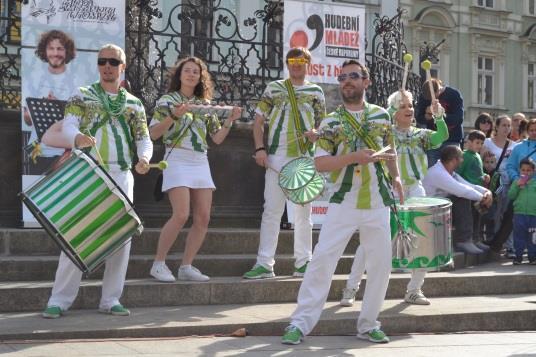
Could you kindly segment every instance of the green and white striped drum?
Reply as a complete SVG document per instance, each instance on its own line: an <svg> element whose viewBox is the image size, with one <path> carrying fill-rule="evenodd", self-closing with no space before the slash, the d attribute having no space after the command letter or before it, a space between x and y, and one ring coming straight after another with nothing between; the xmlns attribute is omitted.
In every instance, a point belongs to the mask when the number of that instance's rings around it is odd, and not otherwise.
<svg viewBox="0 0 536 357"><path fill-rule="evenodd" d="M139 235L144 230L141 221L128 198L106 172L90 157L78 150L73 150L71 156L21 194L23 201L48 233L79 269L87 274L98 268L105 259L123 246L133 234Z"/></svg>
<svg viewBox="0 0 536 357"><path fill-rule="evenodd" d="M397 256L393 253L392 262L392 267L398 269L406 270L419 268L423 268L429 270L439 270L439 268L452 264L453 260L452 255L451 232L451 208L452 204L450 200L434 197L411 197L406 200L403 205L397 205L398 213L401 225L405 232L408 232L412 238L411 248L409 252L408 256ZM398 231L397 224L392 211L391 214L391 232L392 242L394 245Z"/></svg>
<svg viewBox="0 0 536 357"><path fill-rule="evenodd" d="M287 198L294 203L303 205L313 201L323 194L325 187L325 178L317 172L315 167L314 160L309 157L300 157L290 161L284 165L279 173L279 185Z"/></svg>

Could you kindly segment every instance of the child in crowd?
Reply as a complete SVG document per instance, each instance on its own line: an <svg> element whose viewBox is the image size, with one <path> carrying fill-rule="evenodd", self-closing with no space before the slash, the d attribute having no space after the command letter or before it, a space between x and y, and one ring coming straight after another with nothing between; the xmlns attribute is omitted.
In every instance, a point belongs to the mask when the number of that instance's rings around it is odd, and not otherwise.
<svg viewBox="0 0 536 357"><path fill-rule="evenodd" d="M482 160L479 153L486 138L485 134L478 130L474 130L469 133L465 146L466 148L463 153L463 161L457 170L457 173L468 182L473 184L486 187L490 180L490 176L484 173ZM482 238L481 229L481 222L480 215L488 212L479 211L478 203L476 207L473 208L473 240L476 246L482 250L485 251L489 250L489 247L481 242Z"/></svg>
<svg viewBox="0 0 536 357"><path fill-rule="evenodd" d="M527 249L528 253L529 264L536 265L536 181L533 177L536 165L531 159L527 158L520 161L520 177L514 181L510 188L508 195L513 202L514 209L513 230L515 257L513 260L513 265L517 265L522 263L524 250Z"/></svg>
<svg viewBox="0 0 536 357"><path fill-rule="evenodd" d="M495 232L495 223L494 218L496 206L495 201L487 212L481 216L481 220L480 225L482 234L485 241L491 240ZM495 156L491 151L485 151L481 154L481 158L483 163L483 169L484 173L490 176L490 182L483 187L485 187L491 190L490 186L491 184L491 178L496 168L497 164L497 160Z"/></svg>

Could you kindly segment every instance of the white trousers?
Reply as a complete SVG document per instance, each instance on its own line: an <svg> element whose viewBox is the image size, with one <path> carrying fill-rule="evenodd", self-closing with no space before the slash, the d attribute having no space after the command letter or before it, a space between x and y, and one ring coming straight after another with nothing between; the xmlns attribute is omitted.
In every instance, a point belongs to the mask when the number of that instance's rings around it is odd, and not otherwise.
<svg viewBox="0 0 536 357"><path fill-rule="evenodd" d="M364 333L381 326L377 319L385 297L391 269L391 251L389 217L389 208L369 209L355 209L355 200L346 200L341 204L329 204L327 216L320 233L319 241L314 250L312 259L309 264L299 291L297 302L297 307L291 318L291 324L299 328L304 335L310 334L319 319L328 295L332 278L337 264L350 238L358 228L362 233L361 240L368 278L360 313L357 322L357 333Z"/></svg>
<svg viewBox="0 0 536 357"><path fill-rule="evenodd" d="M123 291L128 264L131 242L129 241L123 247L111 256L106 259L102 285L102 293L99 308L108 309L118 304ZM62 252L60 256L59 262L51 295L49 300L47 306L58 306L64 311L69 309L77 296L82 276L82 272L76 267L66 255ZM134 181L131 171L121 171L117 169L110 169L109 173L116 183L128 197L132 202Z"/></svg>
<svg viewBox="0 0 536 357"><path fill-rule="evenodd" d="M258 248L257 264L262 266L269 270L273 270L275 262L274 256L276 251L280 228L281 218L285 208L286 198L278 183L278 173L273 170L280 171L282 166L292 159L284 157L269 156L269 164L272 169L267 169L265 177L264 208L261 224L259 250ZM294 236L294 251L295 267L299 268L312 259L312 235L311 204L302 205L295 205L294 215L295 219Z"/></svg>
<svg viewBox="0 0 536 357"><path fill-rule="evenodd" d="M363 251L360 244L356 252L347 283L347 288L358 290L360 283L365 272L365 259ZM421 290L426 274L426 269L413 269L411 273L411 278L407 286L407 291ZM406 198L413 197L423 197L426 195L423 187L419 181L413 185L404 187L404 193Z"/></svg>

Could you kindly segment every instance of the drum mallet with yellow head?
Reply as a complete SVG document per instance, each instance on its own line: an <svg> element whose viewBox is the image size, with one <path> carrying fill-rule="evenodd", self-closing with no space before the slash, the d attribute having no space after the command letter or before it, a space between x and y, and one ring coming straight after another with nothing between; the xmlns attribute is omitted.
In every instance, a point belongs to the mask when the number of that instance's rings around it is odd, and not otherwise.
<svg viewBox="0 0 536 357"><path fill-rule="evenodd" d="M158 163L149 164L149 168L157 168L161 170L165 170L168 166L168 162L163 160Z"/></svg>
<svg viewBox="0 0 536 357"><path fill-rule="evenodd" d="M407 53L403 56L404 66L404 70L403 74L401 91L405 91L406 87L407 78L409 71L409 66L413 58L411 54Z"/></svg>

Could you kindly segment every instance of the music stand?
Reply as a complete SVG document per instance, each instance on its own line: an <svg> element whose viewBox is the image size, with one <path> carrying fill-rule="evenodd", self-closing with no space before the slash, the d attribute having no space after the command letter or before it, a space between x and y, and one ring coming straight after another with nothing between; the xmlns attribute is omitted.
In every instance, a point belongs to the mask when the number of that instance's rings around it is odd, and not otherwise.
<svg viewBox="0 0 536 357"><path fill-rule="evenodd" d="M46 130L56 122L62 120L64 117L64 111L67 101L43 98L27 97L26 100L27 107L30 113L32 123L38 137L39 143Z"/></svg>

